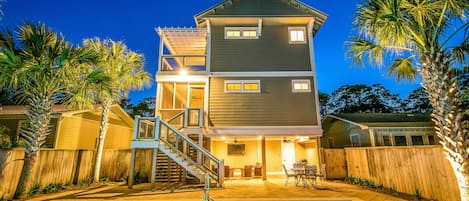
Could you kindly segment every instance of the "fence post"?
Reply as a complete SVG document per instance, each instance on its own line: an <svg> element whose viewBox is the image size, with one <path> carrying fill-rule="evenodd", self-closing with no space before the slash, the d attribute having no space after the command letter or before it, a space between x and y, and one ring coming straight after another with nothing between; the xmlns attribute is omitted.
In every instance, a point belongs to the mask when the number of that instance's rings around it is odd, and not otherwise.
<svg viewBox="0 0 469 201"><path fill-rule="evenodd" d="M135 160L135 156L136 152L135 148L132 148L131 151L130 166L129 171L128 184L128 188L131 189L132 189L134 178L134 172Z"/></svg>

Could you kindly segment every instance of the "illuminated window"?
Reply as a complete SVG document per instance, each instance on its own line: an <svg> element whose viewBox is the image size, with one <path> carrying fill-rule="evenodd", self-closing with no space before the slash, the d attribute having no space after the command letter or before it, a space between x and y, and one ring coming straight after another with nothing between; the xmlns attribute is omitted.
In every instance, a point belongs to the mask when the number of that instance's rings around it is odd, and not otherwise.
<svg viewBox="0 0 469 201"><path fill-rule="evenodd" d="M228 30L226 33L226 37L240 37L240 31L238 30Z"/></svg>
<svg viewBox="0 0 469 201"><path fill-rule="evenodd" d="M310 80L292 80L292 92L296 93L300 93L311 92L311 85Z"/></svg>
<svg viewBox="0 0 469 201"><path fill-rule="evenodd" d="M257 28L258 27L225 27L225 39L258 39Z"/></svg>
<svg viewBox="0 0 469 201"><path fill-rule="evenodd" d="M350 135L351 146L353 147L357 147L361 146L360 139L360 135L356 133Z"/></svg>
<svg viewBox="0 0 469 201"><path fill-rule="evenodd" d="M260 81L258 80L225 80L225 93L260 93Z"/></svg>
<svg viewBox="0 0 469 201"><path fill-rule="evenodd" d="M303 27L290 27L288 28L289 34L289 43L292 44L306 44L306 29Z"/></svg>

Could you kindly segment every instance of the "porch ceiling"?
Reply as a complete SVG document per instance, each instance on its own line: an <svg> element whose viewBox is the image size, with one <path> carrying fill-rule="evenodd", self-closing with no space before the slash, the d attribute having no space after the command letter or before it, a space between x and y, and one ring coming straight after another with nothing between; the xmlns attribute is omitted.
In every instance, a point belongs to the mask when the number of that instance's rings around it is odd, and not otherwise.
<svg viewBox="0 0 469 201"><path fill-rule="evenodd" d="M172 55L206 55L206 43L207 45L206 37L207 33L206 29L194 28L164 28L158 27L156 30L162 40L164 44Z"/></svg>

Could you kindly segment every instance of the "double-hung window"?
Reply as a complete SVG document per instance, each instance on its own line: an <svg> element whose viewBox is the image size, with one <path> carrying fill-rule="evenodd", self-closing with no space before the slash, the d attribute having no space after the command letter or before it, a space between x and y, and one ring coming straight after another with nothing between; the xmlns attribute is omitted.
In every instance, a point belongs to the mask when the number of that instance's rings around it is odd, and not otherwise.
<svg viewBox="0 0 469 201"><path fill-rule="evenodd" d="M225 27L225 39L258 39L258 28L256 27Z"/></svg>
<svg viewBox="0 0 469 201"><path fill-rule="evenodd" d="M225 80L225 93L260 93L260 80Z"/></svg>
<svg viewBox="0 0 469 201"><path fill-rule="evenodd" d="M306 44L306 31L305 27L288 27L289 37L289 43L292 44Z"/></svg>
<svg viewBox="0 0 469 201"><path fill-rule="evenodd" d="M311 92L311 84L310 80L292 80L292 92L297 93L304 93Z"/></svg>

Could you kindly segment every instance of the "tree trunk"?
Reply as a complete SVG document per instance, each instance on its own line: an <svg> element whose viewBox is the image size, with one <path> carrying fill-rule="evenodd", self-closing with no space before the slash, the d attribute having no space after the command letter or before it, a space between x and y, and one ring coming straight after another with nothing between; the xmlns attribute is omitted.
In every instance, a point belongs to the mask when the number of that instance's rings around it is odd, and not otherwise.
<svg viewBox="0 0 469 201"><path fill-rule="evenodd" d="M109 125L109 116L110 108L112 104L112 99L107 99L109 100L104 101L102 105L103 109L101 117L100 127L99 131L98 142L98 146L96 152L95 164L94 175L94 181L99 183L100 175L101 161L102 157L105 138Z"/></svg>
<svg viewBox="0 0 469 201"><path fill-rule="evenodd" d="M464 109L458 100L458 93L462 87L458 85L455 74L449 68L450 64L449 56L439 52L433 53L423 53L420 60L423 62L421 70L423 79L422 85L428 93L430 102L434 108L432 115L432 119L435 124L435 129L440 141L443 146L446 158L451 164L458 182L461 201L469 201L469 156L467 152L469 149L469 143L466 142L469 140L469 134L464 132L463 127Z"/></svg>
<svg viewBox="0 0 469 201"><path fill-rule="evenodd" d="M23 138L24 142L25 155L23 168L21 174L17 188L15 194L16 196L20 196L24 195L30 186L26 186L31 179L31 173L33 169L35 163L37 159L36 157L39 150L41 146L45 143L47 135L51 134L50 133L50 123L51 109L52 103L47 96L35 96L28 99L29 104L26 114L27 116L27 122L23 125L21 125L20 132L20 137Z"/></svg>

